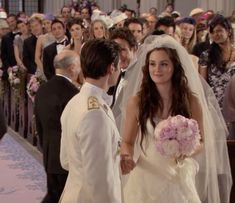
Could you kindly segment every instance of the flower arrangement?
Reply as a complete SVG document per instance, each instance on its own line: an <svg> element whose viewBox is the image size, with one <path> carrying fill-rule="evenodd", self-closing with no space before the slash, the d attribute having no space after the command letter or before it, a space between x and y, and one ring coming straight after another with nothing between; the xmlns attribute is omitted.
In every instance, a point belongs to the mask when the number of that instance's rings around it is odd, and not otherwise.
<svg viewBox="0 0 235 203"><path fill-rule="evenodd" d="M8 80L12 89L12 90L14 97L16 103L18 103L20 98L21 92L23 88L22 85L23 75L23 71L16 65L17 66L9 67L8 70Z"/></svg>
<svg viewBox="0 0 235 203"><path fill-rule="evenodd" d="M44 80L43 76L39 75L35 74L37 75L32 75L27 85L27 93L30 99L34 102L34 100L36 93L39 88L41 84L45 82L45 78Z"/></svg>
<svg viewBox="0 0 235 203"><path fill-rule="evenodd" d="M8 79L10 84L13 89L18 89L20 85L21 79L20 81L21 73L21 72L18 66L12 66L14 67L9 67L8 70L8 75L9 75Z"/></svg>
<svg viewBox="0 0 235 203"><path fill-rule="evenodd" d="M158 152L162 155L170 158L174 158L177 162L180 158L191 156L196 150L199 147L201 138L199 129L197 121L193 119L188 119L180 115L176 115L178 116L170 117L165 120L160 122L155 129L154 133L156 141L156 147Z"/></svg>

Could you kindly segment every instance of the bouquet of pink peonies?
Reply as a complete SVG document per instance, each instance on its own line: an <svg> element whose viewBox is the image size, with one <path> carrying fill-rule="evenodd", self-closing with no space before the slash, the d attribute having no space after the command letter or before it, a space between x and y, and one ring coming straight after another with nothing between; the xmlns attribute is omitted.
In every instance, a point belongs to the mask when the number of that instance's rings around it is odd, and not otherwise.
<svg viewBox="0 0 235 203"><path fill-rule="evenodd" d="M34 102L34 100L36 93L39 88L41 84L45 82L45 79L40 75L32 75L27 85L27 93L30 99Z"/></svg>
<svg viewBox="0 0 235 203"><path fill-rule="evenodd" d="M165 120L160 122L156 127L154 132L156 140L156 147L158 151L159 151L161 155L166 156L170 158L178 159L181 157L187 157L192 155L199 146L201 137L197 121L193 119L189 119L184 117L185 116L178 115L177 116L171 117Z"/></svg>

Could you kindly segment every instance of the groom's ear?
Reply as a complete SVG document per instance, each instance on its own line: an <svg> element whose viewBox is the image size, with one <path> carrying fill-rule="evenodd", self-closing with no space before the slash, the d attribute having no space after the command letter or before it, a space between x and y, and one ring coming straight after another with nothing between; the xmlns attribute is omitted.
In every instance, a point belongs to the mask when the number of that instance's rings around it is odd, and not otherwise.
<svg viewBox="0 0 235 203"><path fill-rule="evenodd" d="M108 68L107 72L111 74L117 70L117 66L116 68L113 63L109 65Z"/></svg>

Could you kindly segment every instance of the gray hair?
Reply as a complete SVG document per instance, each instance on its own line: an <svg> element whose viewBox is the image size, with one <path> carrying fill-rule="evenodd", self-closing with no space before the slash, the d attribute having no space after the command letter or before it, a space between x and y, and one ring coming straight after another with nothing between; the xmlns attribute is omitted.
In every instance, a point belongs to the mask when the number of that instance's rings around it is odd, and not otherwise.
<svg viewBox="0 0 235 203"><path fill-rule="evenodd" d="M66 69L73 64L74 64L75 60L79 59L78 58L78 54L77 56L76 52L68 50L63 50L63 51L59 53L59 54L55 56L53 64L54 64L55 69Z"/></svg>

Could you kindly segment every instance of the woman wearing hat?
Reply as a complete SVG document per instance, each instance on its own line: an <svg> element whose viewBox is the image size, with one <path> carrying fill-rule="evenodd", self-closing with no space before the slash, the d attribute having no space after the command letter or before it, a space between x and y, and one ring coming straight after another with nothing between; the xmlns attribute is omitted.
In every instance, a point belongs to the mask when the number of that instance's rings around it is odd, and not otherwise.
<svg viewBox="0 0 235 203"><path fill-rule="evenodd" d="M186 49L189 53L192 53L193 46L195 45L196 41L196 32L195 25L196 27L196 22L193 18L189 17L185 17L180 21L180 25L179 25L181 32L181 43Z"/></svg>

